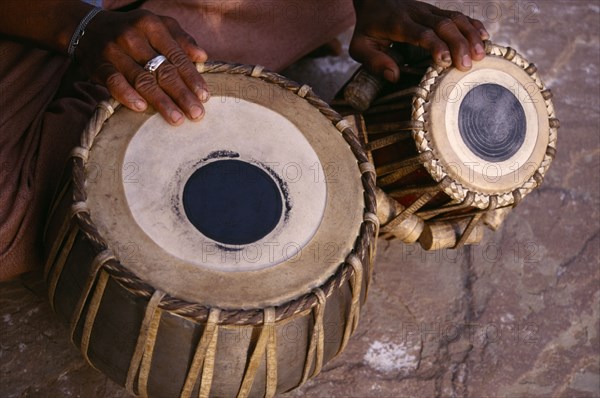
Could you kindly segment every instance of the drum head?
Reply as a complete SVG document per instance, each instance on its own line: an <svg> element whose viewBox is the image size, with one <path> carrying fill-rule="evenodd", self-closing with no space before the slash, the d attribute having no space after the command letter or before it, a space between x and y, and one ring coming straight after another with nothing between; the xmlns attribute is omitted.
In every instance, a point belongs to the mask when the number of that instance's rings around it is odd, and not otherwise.
<svg viewBox="0 0 600 398"><path fill-rule="evenodd" d="M359 235L364 206L362 182L356 159L342 136L329 120L305 100L282 88L251 77L227 74L204 74L212 95L205 105L206 113L201 122L187 121L178 128L170 126L157 114L151 111L140 114L122 108L109 119L94 142L86 168L88 202L92 220L124 266L150 285L180 299L225 309L252 309L278 305L300 296L323 284L345 260Z"/></svg>
<svg viewBox="0 0 600 398"><path fill-rule="evenodd" d="M480 62L474 62L472 69L466 73L452 67L443 71L429 70L421 85L430 93L423 107L424 113L417 110L425 123L424 131L416 133L417 148L421 151L432 150L435 159L424 165L438 182L447 176L461 188L447 190L448 194L458 201L464 199L464 191L470 191L482 197L496 195L503 199L504 204L512 203L512 192L528 184L547 158L547 146L552 145L550 119L552 111L551 101L543 96L543 85L533 70L530 74L525 70L529 63L517 55L520 61L510 60L492 53ZM483 207L488 203L488 199L479 202ZM431 75L436 75L432 85ZM418 99L413 104L420 104Z"/></svg>

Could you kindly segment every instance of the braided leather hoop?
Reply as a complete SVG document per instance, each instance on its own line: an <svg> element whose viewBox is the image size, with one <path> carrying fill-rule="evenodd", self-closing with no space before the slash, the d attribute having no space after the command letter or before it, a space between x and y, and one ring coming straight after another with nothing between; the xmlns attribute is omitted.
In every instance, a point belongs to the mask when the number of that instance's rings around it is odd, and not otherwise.
<svg viewBox="0 0 600 398"><path fill-rule="evenodd" d="M511 192L494 195L477 191L466 187L459 182L451 179L446 170L444 164L433 156L422 163L431 176L439 183L447 177L451 182L443 187L444 192L458 203L463 202L469 193L474 194L473 206L483 210L488 209L493 196L497 199L497 207L516 206L520 200L540 185L555 156L556 151L557 131L560 125L559 121L556 117L551 93L538 75L536 67L510 47L504 47L485 41L485 47L487 56L503 58L511 62L524 70L541 93L545 103L549 125L549 141L542 161L534 174ZM437 83L445 74L448 69L435 65L428 68L419 85L426 95L414 95L412 102L412 121L421 123L423 127L413 130L413 138L420 153L429 152L433 154L433 149L425 127L425 113Z"/></svg>

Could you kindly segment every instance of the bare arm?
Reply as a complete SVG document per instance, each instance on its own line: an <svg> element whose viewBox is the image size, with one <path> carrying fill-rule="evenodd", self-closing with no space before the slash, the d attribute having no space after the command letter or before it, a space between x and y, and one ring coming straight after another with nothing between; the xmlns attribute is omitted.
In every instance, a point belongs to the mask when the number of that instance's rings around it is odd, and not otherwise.
<svg viewBox="0 0 600 398"><path fill-rule="evenodd" d="M207 54L196 45L195 41L181 29L175 20L165 17L160 17L146 11L114 12L105 10L96 15L86 27L85 33L75 51L75 60L91 79L106 86L112 95L123 104L136 111L142 111L150 104L161 113L169 123L176 125L182 123L185 115L192 120L200 119L204 113L202 102L208 99L208 92L201 76L195 69L193 62L204 62ZM78 0L54 0L34 1L2 0L0 4L0 34L32 42L40 46L66 55L69 42L79 23L93 7ZM169 59L153 75L143 69L143 64L160 53Z"/></svg>

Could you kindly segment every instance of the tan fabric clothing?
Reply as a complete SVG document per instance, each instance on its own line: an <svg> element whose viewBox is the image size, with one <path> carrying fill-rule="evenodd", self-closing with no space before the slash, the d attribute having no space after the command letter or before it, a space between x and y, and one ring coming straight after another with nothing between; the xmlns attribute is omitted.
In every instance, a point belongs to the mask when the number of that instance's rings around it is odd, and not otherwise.
<svg viewBox="0 0 600 398"><path fill-rule="evenodd" d="M0 280L7 280L42 263L42 245L41 238L46 212L62 171L67 154L76 143L78 137L98 100L107 97L107 93L103 88L87 83L78 83L65 98L56 98L56 94L69 66L69 61L64 57L10 41L0 41L0 164L2 168L0 174Z"/></svg>

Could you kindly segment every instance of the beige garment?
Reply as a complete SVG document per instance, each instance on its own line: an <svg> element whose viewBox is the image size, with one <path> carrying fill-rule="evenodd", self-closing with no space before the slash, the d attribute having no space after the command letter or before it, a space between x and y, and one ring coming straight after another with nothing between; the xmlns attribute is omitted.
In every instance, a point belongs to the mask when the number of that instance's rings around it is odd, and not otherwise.
<svg viewBox="0 0 600 398"><path fill-rule="evenodd" d="M103 88L87 83L79 83L69 88L60 99L56 95L63 77L68 73L69 61L64 57L7 40L0 40L0 164L2 168L0 174L0 280L5 280L40 265L42 260L42 246L41 237L46 211L61 174L67 154L77 141L78 137L98 100L107 97L107 93Z"/></svg>

